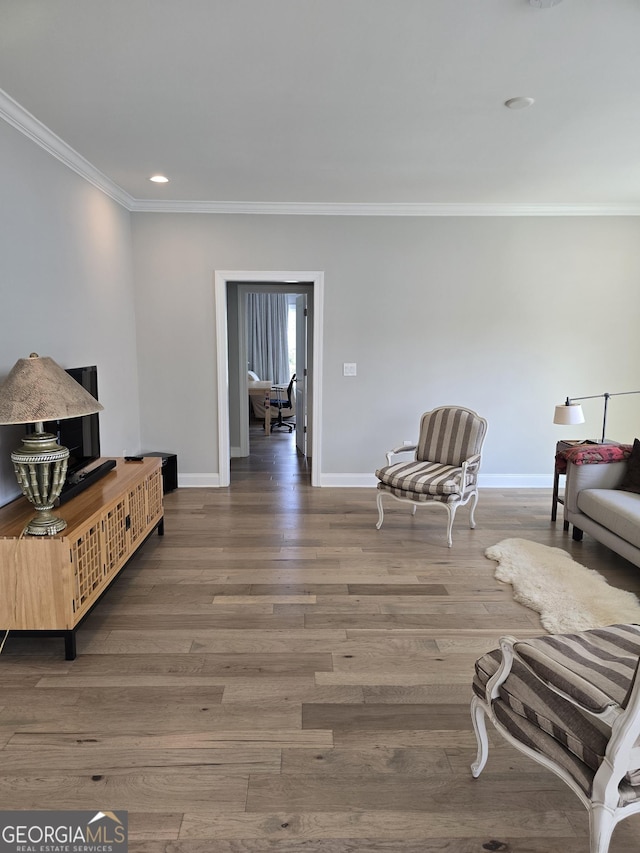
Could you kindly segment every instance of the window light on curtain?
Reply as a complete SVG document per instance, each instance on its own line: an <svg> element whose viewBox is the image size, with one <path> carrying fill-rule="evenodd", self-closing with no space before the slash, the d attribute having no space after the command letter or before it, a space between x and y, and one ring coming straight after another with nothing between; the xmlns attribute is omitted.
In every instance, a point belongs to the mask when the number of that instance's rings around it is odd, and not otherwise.
<svg viewBox="0 0 640 853"><path fill-rule="evenodd" d="M262 379L277 384L285 384L289 383L288 344L288 296L283 293L247 293L248 367Z"/></svg>

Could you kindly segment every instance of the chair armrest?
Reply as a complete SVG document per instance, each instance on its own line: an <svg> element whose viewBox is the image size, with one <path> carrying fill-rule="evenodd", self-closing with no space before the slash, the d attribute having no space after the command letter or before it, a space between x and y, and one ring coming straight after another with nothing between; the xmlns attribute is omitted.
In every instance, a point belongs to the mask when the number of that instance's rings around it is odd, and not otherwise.
<svg viewBox="0 0 640 853"><path fill-rule="evenodd" d="M475 453L471 456L462 463L462 470L468 474L477 474L480 467L480 462L482 461L482 457L479 453Z"/></svg>
<svg viewBox="0 0 640 853"><path fill-rule="evenodd" d="M475 484L481 461L481 454L474 454L463 462L459 474L456 475L459 479L461 491L470 484Z"/></svg>
<svg viewBox="0 0 640 853"><path fill-rule="evenodd" d="M517 640L511 636L504 636L499 639L499 645L501 653L501 661L498 669L492 677L488 681L486 685L485 701L490 706L493 699L497 698L499 694L499 688L507 678L512 668L514 657L514 652L513 648Z"/></svg>
<svg viewBox="0 0 640 853"><path fill-rule="evenodd" d="M481 461L481 454L475 454L466 459L463 463L463 467L468 471L473 471L478 469L480 465Z"/></svg>
<svg viewBox="0 0 640 853"><path fill-rule="evenodd" d="M408 452L415 452L417 449L417 444L411 444L409 445L403 445L395 448L391 450L386 453L387 464L389 465L393 464L391 460L392 456L397 455Z"/></svg>

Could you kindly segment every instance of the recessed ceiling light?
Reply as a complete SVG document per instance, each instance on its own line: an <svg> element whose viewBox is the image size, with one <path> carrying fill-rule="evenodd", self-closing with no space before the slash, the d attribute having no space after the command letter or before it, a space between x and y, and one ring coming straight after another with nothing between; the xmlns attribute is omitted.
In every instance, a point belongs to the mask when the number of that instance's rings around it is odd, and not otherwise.
<svg viewBox="0 0 640 853"><path fill-rule="evenodd" d="M169 179L166 177L162 175L155 175L151 177L150 176L150 181L157 183L167 183Z"/></svg>
<svg viewBox="0 0 640 853"><path fill-rule="evenodd" d="M511 98L504 102L504 105L508 108L513 110L524 109L529 107L534 104L535 100L531 97L525 97L520 96Z"/></svg>

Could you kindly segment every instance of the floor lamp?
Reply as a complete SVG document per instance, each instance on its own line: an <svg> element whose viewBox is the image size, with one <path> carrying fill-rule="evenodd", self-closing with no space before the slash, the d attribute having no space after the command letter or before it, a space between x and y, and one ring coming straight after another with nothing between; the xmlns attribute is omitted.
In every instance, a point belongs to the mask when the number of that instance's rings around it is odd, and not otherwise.
<svg viewBox="0 0 640 853"><path fill-rule="evenodd" d="M602 398L604 399L604 406L602 428L602 436L600 441L594 440L594 443L599 443L603 444L616 442L607 442L605 437L608 405L609 398L615 396L640 394L640 391L611 393L607 392L601 394L582 397L566 398L565 404L555 406L554 423L567 425L584 423L585 420L581 405L574 401Z"/></svg>

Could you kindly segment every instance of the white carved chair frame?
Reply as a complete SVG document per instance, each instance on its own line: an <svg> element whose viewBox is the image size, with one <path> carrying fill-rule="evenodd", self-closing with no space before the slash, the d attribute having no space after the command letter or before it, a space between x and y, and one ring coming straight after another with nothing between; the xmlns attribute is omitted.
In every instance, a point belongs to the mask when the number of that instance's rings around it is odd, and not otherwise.
<svg viewBox="0 0 640 853"><path fill-rule="evenodd" d="M590 853L607 853L614 828L622 820L640 811L640 799L620 806L619 799L619 785L627 772L637 771L640 766L640 680L636 671L625 709L614 703L599 714L589 710L560 690L545 682L546 686L573 706L610 726L611 732L604 759L595 774L590 798L566 769L544 754L531 748L514 737L494 714L492 703L499 695L499 688L509 675L514 659L527 666L513 647L517 640L512 637L503 637L500 641L502 660L498 670L488 681L484 700L474 693L471 703L471 714L478 745L477 759L471 766L472 775L477 779L487 762L489 746L485 718L489 718L502 737L520 751L561 778L574 791L589 812Z"/></svg>
<svg viewBox="0 0 640 853"><path fill-rule="evenodd" d="M412 508L412 515L416 514L417 507L440 505L447 511L448 516L447 531L447 547L452 548L452 530L456 512L459 507L471 502L469 520L470 529L474 529L476 525L474 514L478 499L477 476L481 461L481 454L476 454L462 463L460 474L455 475L459 485L459 497L452 501L426 500L419 501L397 496L389 492L378 490L376 500L378 511L378 521L375 528L380 529L384 521L383 500L383 495L403 504L409 504ZM391 466L393 457L402 453L415 452L417 445L406 445L386 452L387 464ZM464 485L470 479L474 483L473 487L467 486L466 494Z"/></svg>
<svg viewBox="0 0 640 853"><path fill-rule="evenodd" d="M418 506L440 505L446 510L448 518L446 534L448 547L452 548L452 529L458 507L471 503L469 523L471 529L476 528L474 514L478 499L478 475L481 463L482 450L487 431L487 421L471 409L460 406L443 406L422 414L418 443L399 446L386 453L387 468L395 465L392 457L413 452L415 463L413 474L420 474L420 465L424 464L426 473L430 466L452 466L447 476L446 492L432 494L405 486L393 490L384 473L377 472L379 481L377 495L378 520L375 528L380 529L384 521L383 496L387 495L400 503L411 505L413 516ZM438 447L433 459L420 443L426 438L431 443L436 436ZM471 425L471 433L466 435L467 423ZM407 491L402 495L395 494L397 490ZM418 452L424 455L418 460ZM431 433L431 423L435 424ZM430 475L425 473L427 481Z"/></svg>

